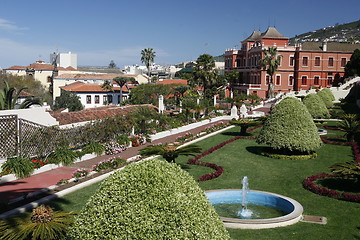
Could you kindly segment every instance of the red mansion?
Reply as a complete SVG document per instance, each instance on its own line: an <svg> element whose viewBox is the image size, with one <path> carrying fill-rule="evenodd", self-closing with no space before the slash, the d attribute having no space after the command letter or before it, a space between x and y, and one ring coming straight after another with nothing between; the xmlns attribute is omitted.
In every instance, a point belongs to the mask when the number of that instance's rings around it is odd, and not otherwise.
<svg viewBox="0 0 360 240"><path fill-rule="evenodd" d="M240 75L238 80L230 83L230 86L234 92L249 94L254 93L265 99L270 77L260 66L259 61L264 55L262 50L271 47L276 47L279 55L281 55L281 63L273 78L274 89L275 93L304 90L312 88L328 87L332 86L333 82L338 80L344 76L344 67L349 60L354 50L360 48L359 44L307 42L293 46L288 46L289 39L280 33L274 27L270 27L263 33L255 30L249 37L242 41L240 50L230 49L226 50L225 55L225 72L239 71Z"/></svg>

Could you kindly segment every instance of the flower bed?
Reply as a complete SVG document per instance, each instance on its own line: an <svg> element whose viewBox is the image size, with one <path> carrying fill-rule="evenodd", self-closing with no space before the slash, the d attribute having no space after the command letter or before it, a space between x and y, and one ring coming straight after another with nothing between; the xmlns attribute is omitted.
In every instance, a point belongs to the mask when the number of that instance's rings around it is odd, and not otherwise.
<svg viewBox="0 0 360 240"><path fill-rule="evenodd" d="M111 142L107 143L104 145L105 149L105 154L108 155L114 155L122 152L126 150L128 148L125 145L117 143L118 142Z"/></svg>
<svg viewBox="0 0 360 240"><path fill-rule="evenodd" d="M343 178L340 176L336 175L332 175L325 173L321 173L307 178L303 181L303 187L308 190L317 194L324 196L335 198L337 199L360 203L360 194L356 194L344 192L336 191L338 190L329 189L325 187L321 186L316 183L319 179L320 180L328 178Z"/></svg>
<svg viewBox="0 0 360 240"><path fill-rule="evenodd" d="M326 173L319 173L321 174L314 175L307 178L303 181L303 187L317 194L334 198L353 202L359 202L360 204L360 194L356 194L338 191L326 188L327 187L320 186L315 182L322 179L331 178L343 178L342 176L336 175L330 175ZM354 161L359 162L360 162L360 149L358 143L354 142L341 142L328 140L326 137L321 137L321 138L324 143L336 145L351 146L352 148L353 153L354 157Z"/></svg>

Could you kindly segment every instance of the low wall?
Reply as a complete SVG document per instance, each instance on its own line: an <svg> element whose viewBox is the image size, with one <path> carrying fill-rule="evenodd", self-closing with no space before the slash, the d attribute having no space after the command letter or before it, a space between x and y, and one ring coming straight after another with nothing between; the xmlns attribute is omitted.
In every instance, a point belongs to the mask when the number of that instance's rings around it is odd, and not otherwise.
<svg viewBox="0 0 360 240"><path fill-rule="evenodd" d="M152 141L169 136L170 135L178 134L179 133L188 131L193 129L210 123L214 123L218 121L230 120L233 118L230 116L221 116L210 119L207 119L202 121L190 124L177 128L172 129L167 131L160 132L152 135L150 135L150 137Z"/></svg>

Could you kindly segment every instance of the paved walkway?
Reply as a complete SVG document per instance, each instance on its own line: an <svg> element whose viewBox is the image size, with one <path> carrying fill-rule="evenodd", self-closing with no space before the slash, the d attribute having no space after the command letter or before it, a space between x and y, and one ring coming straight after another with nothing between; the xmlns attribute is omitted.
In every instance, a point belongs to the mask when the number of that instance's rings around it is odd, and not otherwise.
<svg viewBox="0 0 360 240"><path fill-rule="evenodd" d="M40 173L24 179L21 179L1 184L0 185L0 202L6 203L17 198L25 196L30 193L38 191L44 188L47 188L57 183L61 179L70 179L72 176L72 174L76 169L81 168L91 169L93 165L104 159L108 159L110 156L103 155L95 158L80 162L76 163L69 167L63 167L51 170L46 172ZM114 156L126 159L138 155L139 150L144 147L152 144L163 143L170 143L174 142L177 137L185 133L189 132L193 134L197 134L206 128L210 126L220 122L221 121L210 123L184 132L175 134L170 136L159 139L141 146L135 147L130 148L121 153Z"/></svg>

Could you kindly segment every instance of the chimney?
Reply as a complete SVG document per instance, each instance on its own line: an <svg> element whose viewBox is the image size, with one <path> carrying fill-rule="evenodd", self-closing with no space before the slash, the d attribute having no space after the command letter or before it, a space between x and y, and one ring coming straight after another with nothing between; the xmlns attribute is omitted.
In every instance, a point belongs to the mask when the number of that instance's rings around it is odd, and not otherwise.
<svg viewBox="0 0 360 240"><path fill-rule="evenodd" d="M327 51L327 41L324 41L322 45L322 49L323 51Z"/></svg>

